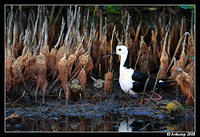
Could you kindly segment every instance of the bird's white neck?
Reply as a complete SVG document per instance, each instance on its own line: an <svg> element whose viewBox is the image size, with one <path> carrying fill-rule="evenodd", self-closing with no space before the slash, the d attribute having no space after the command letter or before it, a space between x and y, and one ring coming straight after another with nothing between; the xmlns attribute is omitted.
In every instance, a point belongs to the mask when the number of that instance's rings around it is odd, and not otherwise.
<svg viewBox="0 0 200 137"><path fill-rule="evenodd" d="M121 56L120 63L120 68L123 67L125 66L123 66L126 60L128 54L125 54Z"/></svg>

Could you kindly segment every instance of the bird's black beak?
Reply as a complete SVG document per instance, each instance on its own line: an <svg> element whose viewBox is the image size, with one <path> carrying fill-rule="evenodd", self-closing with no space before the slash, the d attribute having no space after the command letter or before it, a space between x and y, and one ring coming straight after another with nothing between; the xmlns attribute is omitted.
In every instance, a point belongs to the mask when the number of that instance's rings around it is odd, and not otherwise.
<svg viewBox="0 0 200 137"><path fill-rule="evenodd" d="M103 58L104 58L108 57L112 55L116 55L116 52L114 52L112 53L102 57Z"/></svg>

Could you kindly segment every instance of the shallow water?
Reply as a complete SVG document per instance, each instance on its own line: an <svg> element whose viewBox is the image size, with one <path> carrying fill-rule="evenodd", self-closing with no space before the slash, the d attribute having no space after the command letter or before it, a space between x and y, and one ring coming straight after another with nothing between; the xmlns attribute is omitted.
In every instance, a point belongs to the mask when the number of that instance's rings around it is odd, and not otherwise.
<svg viewBox="0 0 200 137"><path fill-rule="evenodd" d="M178 120L174 121L162 120L157 120L149 118L131 116L133 117L124 117L120 115L110 115L108 114L103 116L93 119L95 118L77 117L65 117L63 116L53 117L46 119L37 117L33 117L15 118L11 119L6 122L6 131L67 131L71 132L76 131L112 131L117 132L144 131L161 131L165 132L170 131L193 131L194 123L194 121L190 120Z"/></svg>
<svg viewBox="0 0 200 137"><path fill-rule="evenodd" d="M66 105L64 99L55 99L50 98L45 101L49 105L33 104L20 103L13 106L6 105L6 109L5 116L7 117L15 113L19 115L18 117L9 119L5 121L5 131L8 132L32 132L36 131L43 132L78 132L82 131L93 132L102 132L106 131L113 132L125 132L156 131L162 132L175 131L195 131L194 112L194 107L188 107L183 114L172 116L152 107L152 105L150 104L146 106L139 103L136 99L132 99L126 102L126 96L120 91L115 92L112 96L105 98L101 94L98 96L93 96L100 91L93 92L95 90L87 89L88 93L93 97L87 98L86 97L81 101L76 101L70 104ZM167 94L162 93L163 97L163 100L178 100L180 103L182 96L175 94L171 93ZM114 90L119 90L119 87ZM181 104L185 104L182 101Z"/></svg>
<svg viewBox="0 0 200 137"><path fill-rule="evenodd" d="M61 101L47 106L31 106L23 107L25 106L8 107L6 111L7 117L15 112L20 116L6 120L5 129L7 131L56 131L65 131L69 132L80 131L104 131L119 132L142 131L159 131L163 132L174 131L194 131L194 119L192 110L185 115L180 117L172 118L163 114L158 112L150 107L138 106L126 106L122 107L122 103L121 105L118 100L110 100L95 104L86 102L81 103L76 103L66 106Z"/></svg>

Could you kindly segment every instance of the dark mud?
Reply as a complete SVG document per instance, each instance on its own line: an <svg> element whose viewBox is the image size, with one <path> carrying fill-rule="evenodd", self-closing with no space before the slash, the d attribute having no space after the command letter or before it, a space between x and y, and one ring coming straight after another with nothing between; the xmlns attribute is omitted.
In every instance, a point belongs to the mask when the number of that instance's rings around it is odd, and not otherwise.
<svg viewBox="0 0 200 137"><path fill-rule="evenodd" d="M14 113L20 116L6 120L5 129L7 131L71 131L136 131L159 131L163 132L172 131L194 131L194 108L188 106L184 111L184 113L173 115L160 110L159 108L155 108L156 104L152 102L147 105L141 105L137 99L133 98L128 100L119 87L115 87L113 94L105 98L102 90L92 89L87 88L86 93L82 101L74 101L67 105L64 98L60 99L54 98L47 98L46 104L34 104L16 103L14 106L6 105L6 118ZM162 99L178 99L182 96L175 96L174 97L172 93L164 95Z"/></svg>

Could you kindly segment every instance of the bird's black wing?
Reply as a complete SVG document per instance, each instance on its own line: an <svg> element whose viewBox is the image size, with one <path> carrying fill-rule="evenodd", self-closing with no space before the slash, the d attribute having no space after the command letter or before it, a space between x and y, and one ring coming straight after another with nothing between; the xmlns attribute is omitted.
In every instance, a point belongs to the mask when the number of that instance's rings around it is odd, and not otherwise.
<svg viewBox="0 0 200 137"><path fill-rule="evenodd" d="M141 83L137 81L133 82L133 88L131 90L137 93L139 93L143 91L144 85Z"/></svg>
<svg viewBox="0 0 200 137"><path fill-rule="evenodd" d="M132 76L132 78L134 81L138 81L142 83L145 83L146 79L147 81L148 76L144 73L137 71L134 70L134 72Z"/></svg>
<svg viewBox="0 0 200 137"><path fill-rule="evenodd" d="M144 73L137 71L134 70L134 72L132 76L132 79L135 81L133 85L136 85L134 86L140 89L141 87L144 88L145 83L148 77L148 75ZM173 84L173 81L166 82L166 79L158 79L157 85L156 83L156 88L160 88L169 86L172 82ZM152 90L156 80L151 78L150 78L147 85L147 90ZM162 82L158 81L161 80L164 82Z"/></svg>

